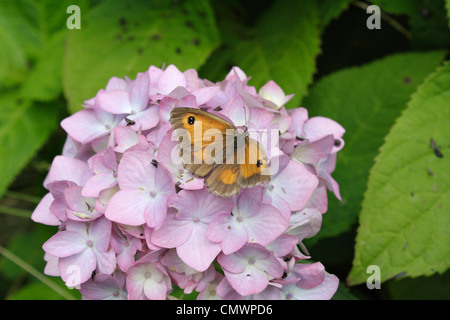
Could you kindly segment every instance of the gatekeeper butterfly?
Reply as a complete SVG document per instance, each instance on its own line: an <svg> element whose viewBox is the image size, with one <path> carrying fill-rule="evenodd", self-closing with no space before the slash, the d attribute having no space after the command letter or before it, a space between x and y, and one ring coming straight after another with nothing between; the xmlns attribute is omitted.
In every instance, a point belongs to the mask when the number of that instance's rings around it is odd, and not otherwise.
<svg viewBox="0 0 450 320"><path fill-rule="evenodd" d="M178 107L171 110L170 122L177 137L180 157L185 168L193 175L205 179L205 184L210 192L222 197L229 197L238 193L241 188L249 188L263 183L270 180L266 153L260 143L250 137L247 129L242 133L230 122L214 114L199 109Z"/></svg>

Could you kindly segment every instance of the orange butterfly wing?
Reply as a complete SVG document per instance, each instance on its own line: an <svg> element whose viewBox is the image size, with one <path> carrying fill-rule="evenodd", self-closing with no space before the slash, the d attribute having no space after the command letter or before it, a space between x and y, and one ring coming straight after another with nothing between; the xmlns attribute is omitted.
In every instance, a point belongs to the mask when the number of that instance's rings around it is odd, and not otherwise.
<svg viewBox="0 0 450 320"><path fill-rule="evenodd" d="M267 168L267 161L265 151L256 140L249 138L246 133L238 134L235 127L227 121L217 116L202 110L190 108L174 108L171 113L170 121L175 131L179 130L184 137L179 143L184 165L192 174L201 177L207 177L205 182L210 192L220 196L227 197L237 194L242 187L252 187L270 180L270 175L264 175L263 169ZM188 154L182 154L184 150L188 150Z"/></svg>
<svg viewBox="0 0 450 320"><path fill-rule="evenodd" d="M217 164L216 159L220 159L222 164L224 162L223 158L225 145L227 129L236 129L231 123L215 115L199 109L189 108L174 108L171 113L170 121L174 130L179 132L182 137L182 140L179 145L185 167L193 174L200 177L205 177ZM185 150L190 154L182 154Z"/></svg>
<svg viewBox="0 0 450 320"><path fill-rule="evenodd" d="M267 171L268 171L268 167L267 158L265 151L260 144L256 140L252 139L247 136L245 140L245 150L242 157L238 163L240 167L240 174L238 182L242 187L252 187L263 183L270 180L270 176Z"/></svg>

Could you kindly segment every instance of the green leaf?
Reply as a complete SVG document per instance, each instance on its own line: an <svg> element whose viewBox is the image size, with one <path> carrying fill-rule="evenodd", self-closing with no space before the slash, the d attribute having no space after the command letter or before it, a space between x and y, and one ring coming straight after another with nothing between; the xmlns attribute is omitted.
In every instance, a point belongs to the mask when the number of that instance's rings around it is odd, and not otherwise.
<svg viewBox="0 0 450 320"><path fill-rule="evenodd" d="M14 1L0 1L0 41L2 45L0 49L0 82L3 87L11 87L22 84L22 97L32 99L49 101L57 97L62 91L61 79L62 59L66 29L66 22L67 16L66 9L74 1L68 0L59 1L47 0L34 1L28 0L18 0ZM86 1L76 1L80 4Z"/></svg>
<svg viewBox="0 0 450 320"><path fill-rule="evenodd" d="M0 41L2 45L0 47L0 83L4 86L13 86L23 80L28 69L27 62L27 57L30 53L29 47L34 45L38 42L36 34L24 14L21 7L24 4L20 1L0 1ZM29 10L29 6L24 8Z"/></svg>
<svg viewBox="0 0 450 320"><path fill-rule="evenodd" d="M338 17L345 9L347 9L352 0L320 0L322 1L317 1L319 8L321 22L320 23L321 26L324 27L334 19Z"/></svg>
<svg viewBox="0 0 450 320"><path fill-rule="evenodd" d="M48 43L44 47L39 58L23 83L22 82L21 93L22 97L32 99L43 101L49 101L55 99L62 91L62 61L66 32L64 30L52 36Z"/></svg>
<svg viewBox="0 0 450 320"><path fill-rule="evenodd" d="M351 228L356 222L360 210L369 170L385 136L401 112L405 108L410 96L429 73L433 72L443 59L444 52L432 52L430 53L410 53L394 55L374 62L361 67L355 67L336 72L319 80L311 89L310 95L306 98L302 105L310 111L310 116L322 116L331 118L341 124L346 130L344 138L346 144L342 150L338 153L336 169L332 175L340 186L342 201L338 200L330 193L328 214L324 218L321 231L315 238L327 237L339 234Z"/></svg>
<svg viewBox="0 0 450 320"><path fill-rule="evenodd" d="M383 286L388 289L391 299L396 300L447 300L450 296L450 286L448 285L450 280L450 273L447 272L442 275L435 275L428 277L419 277L414 279L408 278L396 279L388 280Z"/></svg>
<svg viewBox="0 0 450 320"><path fill-rule="evenodd" d="M249 30L240 23L236 17L225 22L221 26L221 33L225 44L214 53L201 70L201 74L214 81L222 80L232 66L238 66L251 78L249 85L255 86L257 90L269 80L275 81L288 94L295 93L294 97L287 106L296 107L307 92L308 86L311 82L316 69L315 60L320 51L320 41L319 14L316 1L285 1L275 1L269 9L261 15L253 28Z"/></svg>
<svg viewBox="0 0 450 320"><path fill-rule="evenodd" d="M74 112L80 109L83 101L87 100L94 96L98 90L105 87L109 78L114 76L121 77L127 76L134 79L137 73L146 71L151 64L160 67L164 65L174 64L182 71L189 68L195 68L200 67L218 43L219 39L211 9L207 0L183 1L130 1L112 0L102 2L87 13L82 12L81 30L69 30L68 39L63 64L63 89L68 100L70 111Z"/></svg>
<svg viewBox="0 0 450 320"><path fill-rule="evenodd" d="M450 210L450 143L449 121L450 117L450 64L447 63L426 80L412 97L406 109L388 134L371 171L360 217L360 224L356 240L355 255L353 266L348 278L349 284L357 284L366 280L365 268L370 265L378 265L381 269L382 282L404 272L409 277L427 276L437 273L443 273L450 266L450 235L449 230Z"/></svg>
<svg viewBox="0 0 450 320"><path fill-rule="evenodd" d="M346 287L344 283L340 282L337 290L335 294L332 298L332 300L358 300L358 298L351 293L348 287Z"/></svg>
<svg viewBox="0 0 450 320"><path fill-rule="evenodd" d="M414 49L436 49L450 46L450 30L445 8L445 0L398 0L394 1L390 0L372 0L369 1L379 6L382 12L397 15L407 15L409 19L409 23L412 37L411 41Z"/></svg>
<svg viewBox="0 0 450 320"><path fill-rule="evenodd" d="M35 153L44 143L58 124L59 116L58 108L60 101L49 103L34 103L29 100L22 99L17 91L14 91L0 94L0 168L2 168L2 173L0 176L0 198L9 184L27 163Z"/></svg>
<svg viewBox="0 0 450 320"><path fill-rule="evenodd" d="M449 22L449 27L450 25L450 0L446 0L447 18L448 16Z"/></svg>
<svg viewBox="0 0 450 320"><path fill-rule="evenodd" d="M40 282L33 282L23 287L6 298L9 300L66 300L63 296L46 285ZM60 285L63 290L67 291L67 295L74 295L78 300L80 297L79 291L72 289L68 289L62 280Z"/></svg>

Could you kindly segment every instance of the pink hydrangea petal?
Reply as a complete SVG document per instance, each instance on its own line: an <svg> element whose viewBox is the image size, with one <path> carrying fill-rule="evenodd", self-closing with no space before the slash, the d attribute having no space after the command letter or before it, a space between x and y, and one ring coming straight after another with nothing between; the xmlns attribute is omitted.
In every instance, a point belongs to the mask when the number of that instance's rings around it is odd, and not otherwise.
<svg viewBox="0 0 450 320"><path fill-rule="evenodd" d="M130 96L128 92L124 90L119 90L103 91L101 90L97 95L98 105L104 110L110 113L115 114L128 114L132 112L132 107L130 103Z"/></svg>
<svg viewBox="0 0 450 320"><path fill-rule="evenodd" d="M301 108L291 109L291 115L292 121L289 130L295 132L297 137L303 138L304 136L303 127L304 123L308 120L308 112L306 108L300 107Z"/></svg>
<svg viewBox="0 0 450 320"><path fill-rule="evenodd" d="M163 70L154 66L150 66L147 72L149 72L148 73L150 80L150 90L149 94L152 95L156 94L158 89L158 80L161 75L162 75L163 71Z"/></svg>
<svg viewBox="0 0 450 320"><path fill-rule="evenodd" d="M155 180L157 183L155 186L155 190L157 194L161 193L165 195L170 195L175 194L175 188L170 174L168 170L162 165L158 165L158 168L156 169Z"/></svg>
<svg viewBox="0 0 450 320"><path fill-rule="evenodd" d="M166 218L165 222L161 228L152 232L151 242L161 247L169 248L173 248L178 247L187 241L192 232L193 224L188 220L177 220L175 214L169 214Z"/></svg>
<svg viewBox="0 0 450 320"><path fill-rule="evenodd" d="M159 114L159 110L157 106L150 106L150 107L137 113L127 116L127 119L135 122L134 124L130 125L129 126L135 130L148 130L154 128L159 122L160 118ZM125 122L124 125L126 125Z"/></svg>
<svg viewBox="0 0 450 320"><path fill-rule="evenodd" d="M60 224L60 222L55 215L53 215L50 211L50 207L54 199L51 193L47 193L41 200L33 212L31 216L31 219L36 222L48 225L56 226Z"/></svg>
<svg viewBox="0 0 450 320"><path fill-rule="evenodd" d="M145 210L145 217L147 225L152 228L159 229L163 224L166 218L167 210L167 200L169 195L159 194L150 200Z"/></svg>
<svg viewBox="0 0 450 320"><path fill-rule="evenodd" d="M315 141L329 134L333 135L335 139L339 139L341 143L339 146L333 146L332 152L334 153L340 150L344 147L344 141L341 139L345 132L345 129L339 124L335 121L328 118L322 117L313 117L306 121L303 127L303 131L305 132L307 138L311 141Z"/></svg>
<svg viewBox="0 0 450 320"><path fill-rule="evenodd" d="M140 190L149 192L155 189L155 177L157 168L152 164L153 156L149 153L137 151L128 152L123 155L118 168L118 182L121 190Z"/></svg>
<svg viewBox="0 0 450 320"><path fill-rule="evenodd" d="M89 299L90 300L124 300L127 298L127 294L123 288L123 284L121 280L119 280L117 276L106 274L100 273L95 275L95 281L88 281L82 284L80 291L82 295L83 300Z"/></svg>
<svg viewBox="0 0 450 320"><path fill-rule="evenodd" d="M244 259L239 258L236 254L231 254L227 255L223 253L221 253L217 258L218 263L220 264L223 269L231 273L240 273L244 272L247 266L247 261Z"/></svg>
<svg viewBox="0 0 450 320"><path fill-rule="evenodd" d="M167 295L167 290L168 290L164 282L153 282L147 281L144 286L144 292L146 297L151 300L165 300Z"/></svg>
<svg viewBox="0 0 450 320"><path fill-rule="evenodd" d="M75 140L68 135L64 144L62 152L62 156L65 156L70 158L74 158L78 159L82 161L86 161L93 155L93 151L90 144L86 144L84 145Z"/></svg>
<svg viewBox="0 0 450 320"><path fill-rule="evenodd" d="M106 209L105 216L112 221L132 226L137 226L146 223L144 212L148 204L148 195L145 191L137 189L138 190L123 190L116 193L110 200Z"/></svg>
<svg viewBox="0 0 450 320"><path fill-rule="evenodd" d="M252 267L254 268L248 268L242 273L231 273L224 271L227 280L234 289L241 295L245 296L262 292L267 286L269 282L267 275L259 269Z"/></svg>
<svg viewBox="0 0 450 320"><path fill-rule="evenodd" d="M313 208L317 208L322 214L327 212L328 206L328 201L326 187L323 185L319 185L314 191L305 207Z"/></svg>
<svg viewBox="0 0 450 320"><path fill-rule="evenodd" d="M160 150L164 140L165 140L166 136L171 136L172 132L172 127L170 123L162 123L160 122L157 127L152 130L146 137L147 139L158 151ZM158 158L159 156L159 152L158 153ZM170 137L169 140L170 142Z"/></svg>
<svg viewBox="0 0 450 320"><path fill-rule="evenodd" d="M194 224L192 232L190 236L187 241L177 248L177 253L180 258L189 266L194 269L200 272L204 271L208 268L219 253L220 253L221 249L219 245L210 241L206 237L207 225L198 223Z"/></svg>
<svg viewBox="0 0 450 320"><path fill-rule="evenodd" d="M147 106L149 98L149 92L150 80L147 72L143 73L138 73L136 80L132 84L130 92L130 103L133 111L138 112L144 110Z"/></svg>
<svg viewBox="0 0 450 320"><path fill-rule="evenodd" d="M276 257L282 257L289 254L294 248L298 241L297 238L291 235L285 234L280 235L278 238L266 245L266 248L273 252Z"/></svg>
<svg viewBox="0 0 450 320"><path fill-rule="evenodd" d="M118 144L112 149L116 152L123 153L128 149L135 145L139 142L138 133L133 129L129 127L121 126L119 126L114 129L114 134L115 142Z"/></svg>
<svg viewBox="0 0 450 320"><path fill-rule="evenodd" d="M165 94L169 94L172 90L179 86L184 87L186 86L186 80L183 74L178 69L178 68L173 65L169 65L160 76L158 80L159 93Z"/></svg>
<svg viewBox="0 0 450 320"><path fill-rule="evenodd" d="M288 221L282 216L281 212L271 205L264 204L260 207L258 217L251 218L252 222L246 224L250 242L254 242L262 245L266 245L275 239L283 233L287 229L288 225Z"/></svg>
<svg viewBox="0 0 450 320"><path fill-rule="evenodd" d="M301 165L293 161L289 161L288 166L277 175L271 182L274 187L273 191L268 191L272 193L272 198L277 197L281 198L287 202L291 211L301 210L306 204L317 186L319 182L317 177L312 174Z"/></svg>
<svg viewBox="0 0 450 320"><path fill-rule="evenodd" d="M336 292L339 284L339 280L336 276L325 273L325 277L323 282L319 285L311 289L303 289L294 284L287 285L282 288L282 295L289 299L302 300L327 300L331 299Z"/></svg>
<svg viewBox="0 0 450 320"><path fill-rule="evenodd" d="M86 219L95 219L101 215L95 210L95 199L82 196L81 192L83 187L75 186L64 189L64 198L67 205L67 209L66 211L68 218L80 221L86 221Z"/></svg>
<svg viewBox="0 0 450 320"><path fill-rule="evenodd" d="M231 212L233 208L233 202L229 199L216 196L212 194L206 189L192 191L182 190L175 196L170 199L170 206L175 208L179 211L177 215L178 219L188 219L192 221L194 219L200 220L205 223L209 223L213 221L218 214Z"/></svg>
<svg viewBox="0 0 450 320"><path fill-rule="evenodd" d="M275 81L269 80L265 85L261 87L258 93L261 97L274 103L278 108L282 106L288 102L293 96L293 94L286 96L285 94L279 85L274 82Z"/></svg>
<svg viewBox="0 0 450 320"><path fill-rule="evenodd" d="M312 143L306 140L297 145L294 152L294 159L299 162L303 163L312 164L319 162L325 155L323 151L319 147Z"/></svg>
<svg viewBox="0 0 450 320"><path fill-rule="evenodd" d="M208 86L210 87L205 87L197 89L192 92L195 97L198 105L203 105L205 104L209 101L220 91L220 87L218 86Z"/></svg>
<svg viewBox="0 0 450 320"><path fill-rule="evenodd" d="M96 200L95 204L95 208L99 213L103 213L104 214L109 201L114 194L119 190L117 183L114 187L103 190L99 193L98 197Z"/></svg>
<svg viewBox="0 0 450 320"><path fill-rule="evenodd" d="M112 224L109 220L102 217L102 218L96 220L90 223L89 228L89 236L94 242L94 246L96 250L101 251L107 251L109 247L111 232Z"/></svg>
<svg viewBox="0 0 450 320"><path fill-rule="evenodd" d="M109 274L112 274L116 268L116 256L115 252L111 249L107 251L96 251L95 255L96 255L97 266L98 272Z"/></svg>
<svg viewBox="0 0 450 320"><path fill-rule="evenodd" d="M246 105L244 101L240 96L236 96L220 107L223 109L221 113L231 120L232 123L236 126L248 126L248 121L250 114L249 109Z"/></svg>
<svg viewBox="0 0 450 320"><path fill-rule="evenodd" d="M44 260L47 262L45 267L44 270L44 274L51 276L60 276L59 270L58 266L59 258L53 256L48 254L49 253L45 253L44 256Z"/></svg>
<svg viewBox="0 0 450 320"><path fill-rule="evenodd" d="M340 194L340 189L338 183L333 179L331 175L327 173L323 173L322 177L326 180L326 184L328 189L332 191L338 200L342 201L342 198Z"/></svg>
<svg viewBox="0 0 450 320"><path fill-rule="evenodd" d="M127 81L121 78L116 77L112 77L108 82L105 89L107 91L118 90L118 89L122 90L126 90L128 85Z"/></svg>
<svg viewBox="0 0 450 320"><path fill-rule="evenodd" d="M289 204L285 201L283 197L277 196L273 196L270 191L266 191L264 194L264 198L263 202L271 205L279 210L285 219L289 219L290 213L291 215L291 210Z"/></svg>
<svg viewBox="0 0 450 320"><path fill-rule="evenodd" d="M251 108L250 111L249 123L249 127L257 129L263 129L268 128L268 127L273 120L275 116L274 113L268 111L263 109L257 108Z"/></svg>
<svg viewBox="0 0 450 320"><path fill-rule="evenodd" d="M94 270L95 270L97 265L97 261L94 253L90 248L85 250L84 250L77 254L64 258L60 258L58 264L61 277L65 282L67 286L71 287L75 287L86 281L90 279Z"/></svg>
<svg viewBox="0 0 450 320"><path fill-rule="evenodd" d="M99 121L96 116L94 110L90 109L85 109L80 111L79 111L69 117L62 120L61 125L64 130L75 140L83 144L87 143L110 132L113 128L108 124L104 124Z"/></svg>
<svg viewBox="0 0 450 320"><path fill-rule="evenodd" d="M83 161L76 159L64 156L56 156L53 161L48 174L44 181L44 187L47 188L48 184L54 181L70 181L82 187L91 175L88 165Z"/></svg>
<svg viewBox="0 0 450 320"><path fill-rule="evenodd" d="M159 106L159 111L161 120L168 123L170 118L170 113L174 108L178 106L182 106L184 98L190 95L189 91L182 87L177 87L170 95L166 96L160 101ZM184 107L196 107L197 105L194 96L191 96L192 101L192 105L184 105ZM175 97L171 96L171 95L175 95Z"/></svg>
<svg viewBox="0 0 450 320"><path fill-rule="evenodd" d="M309 264L297 264L294 268L294 272L298 275L299 279L296 285L304 289L310 289L315 287L323 282L325 277L325 267L319 262Z"/></svg>
<svg viewBox="0 0 450 320"><path fill-rule="evenodd" d="M247 213L247 217L254 214L257 213L258 209L260 209L263 198L263 187L254 187L256 188L247 189L243 190L239 195L236 206L237 211Z"/></svg>
<svg viewBox="0 0 450 320"><path fill-rule="evenodd" d="M213 242L220 243L222 251L226 254L232 253L240 249L247 243L248 239L248 234L246 228L242 224L238 222L229 214L223 214L218 217L212 222L208 228L207 233L207 238Z"/></svg>
<svg viewBox="0 0 450 320"><path fill-rule="evenodd" d="M43 246L44 251L53 256L57 257L62 258L74 255L79 253L86 248L86 238L81 236L79 233L72 231L62 231L57 233L44 243Z"/></svg>
<svg viewBox="0 0 450 320"><path fill-rule="evenodd" d="M82 190L82 195L86 197L98 197L100 192L106 189L113 187L117 183L117 179L111 174L106 173L102 173L93 176L88 179L85 185Z"/></svg>
<svg viewBox="0 0 450 320"><path fill-rule="evenodd" d="M94 156L88 160L89 167L93 170L95 174L102 173L112 173L113 171L117 171L117 160L116 155L112 148L108 147L103 151Z"/></svg>

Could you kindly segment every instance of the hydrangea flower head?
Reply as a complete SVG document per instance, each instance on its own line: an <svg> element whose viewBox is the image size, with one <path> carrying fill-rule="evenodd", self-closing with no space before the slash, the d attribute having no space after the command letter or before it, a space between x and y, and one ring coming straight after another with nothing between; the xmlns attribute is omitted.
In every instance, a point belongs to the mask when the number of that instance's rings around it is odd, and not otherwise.
<svg viewBox="0 0 450 320"><path fill-rule="evenodd" d="M163 69L152 66L132 79L111 78L106 87L84 103L84 109L63 120L61 125L68 135L61 155L55 157L43 185L48 191L33 213L32 218L35 222L58 227L57 231L43 246L47 263L44 273L62 278L68 286L79 289L83 299L169 299L175 286L187 293L198 292L198 299L330 299L337 290L339 279L327 273L322 263L307 263L310 257L301 241L320 232L322 216L327 210L327 189L340 198L339 187L331 175L336 165L336 155L344 145L342 137L345 131L336 121L322 117L309 118L306 108L286 110L285 105L292 97L272 80L257 90L248 84L249 78L240 68L234 67L222 81L216 83L200 78L195 70L180 71L175 65ZM279 165L271 167L270 181L255 187L244 188L230 198L221 197L209 192L202 178L194 176L178 161L177 142L172 139L173 129L169 121L171 110L182 107L197 108L223 117L239 128L259 133L276 132L272 136L260 134L256 139L265 146L269 161Z"/></svg>

